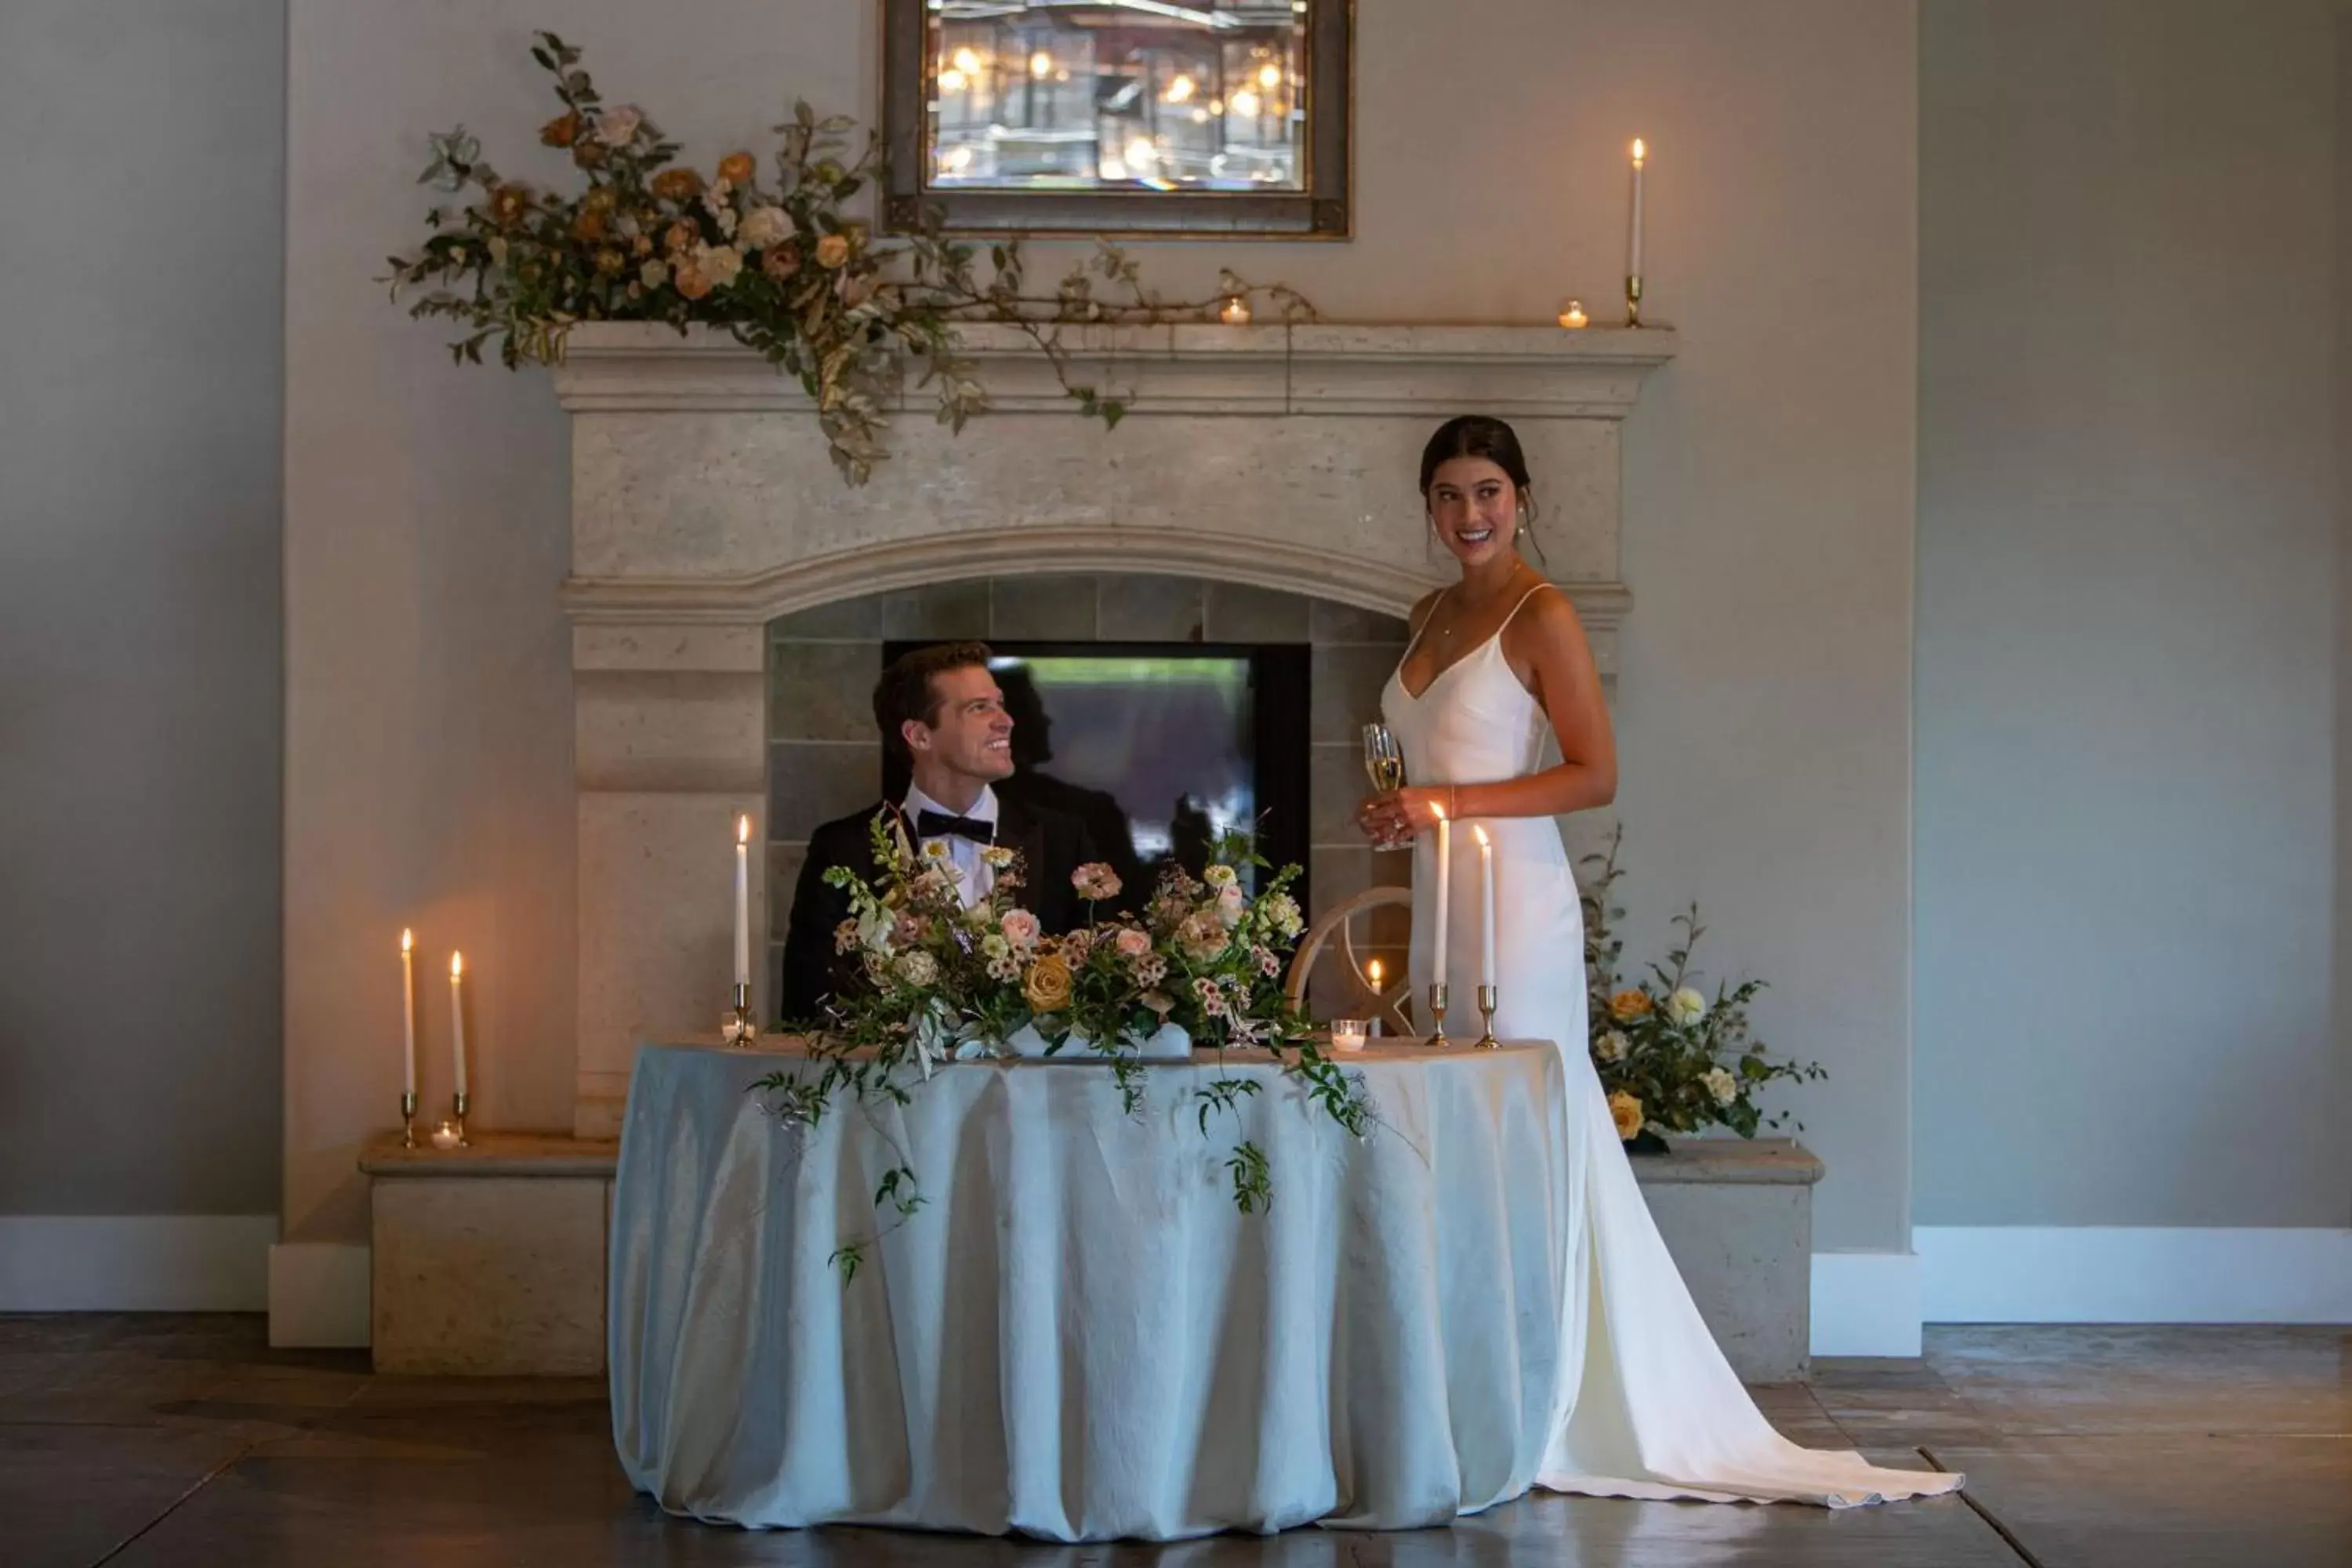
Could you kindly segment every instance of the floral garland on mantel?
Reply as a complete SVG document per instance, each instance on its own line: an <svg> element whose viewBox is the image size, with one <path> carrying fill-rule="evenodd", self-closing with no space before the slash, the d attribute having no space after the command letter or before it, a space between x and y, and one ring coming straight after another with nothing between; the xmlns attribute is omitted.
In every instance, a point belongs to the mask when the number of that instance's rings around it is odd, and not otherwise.
<svg viewBox="0 0 2352 1568"><path fill-rule="evenodd" d="M958 431L988 400L955 331L959 322L1000 322L1020 328L1044 354L1083 414L1115 427L1129 403L1117 388L1076 380L1057 328L1063 324L1133 325L1209 319L1224 302L1266 295L1285 321L1313 319L1312 306L1287 286L1257 286L1221 271L1218 295L1207 300L1171 301L1142 287L1138 262L1109 244L1071 269L1049 295L1027 292L1019 241L990 244L984 280L976 246L946 237L929 209L912 230L880 239L844 205L876 182L884 156L877 135L855 159L845 152L854 120L795 104L766 178L751 151L730 152L709 174L675 161L679 150L637 106L604 104L572 46L542 30L531 55L552 77L565 111L541 127L539 138L587 174L587 189L571 196L500 174L463 127L429 138L434 158L418 181L452 195L479 190L468 205L426 213L433 233L415 256L390 258L392 289L432 287L408 307L413 318L446 317L467 331L450 348L457 362L479 363L489 341L507 367L560 362L570 329L583 321L645 321L722 327L800 382L814 401L834 459L847 483L862 484L888 453L881 441L910 355L923 362L919 384L935 386L939 421Z"/></svg>
<svg viewBox="0 0 2352 1568"><path fill-rule="evenodd" d="M852 959L868 984L837 997L807 1049L817 1068L772 1071L751 1086L785 1126L813 1130L838 1100L872 1110L904 1104L947 1061L1024 1054L1091 1053L1111 1071L1128 1116L1141 1114L1146 1073L1139 1061L1145 1042L1180 1030L1193 1046L1263 1048L1310 1101L1352 1137L1365 1137L1376 1119L1360 1073L1349 1075L1323 1053L1281 986L1282 957L1302 931L1302 912L1288 889L1299 868L1288 866L1252 898L1242 889L1237 865L1266 866L1242 835L1227 835L1199 879L1171 865L1139 913L1097 920L1097 910L1123 891L1113 868L1098 862L1076 868L1071 881L1087 906L1089 923L1062 937L1049 936L1013 898L1024 874L1018 855L999 846L984 850L994 877L991 890L966 908L942 844L915 849L897 818L878 814L871 835L878 887L845 866L829 869L826 880L849 895L853 913L835 932L836 952ZM1236 1207L1248 1215L1274 1201L1271 1165L1254 1141L1240 1139L1224 1160ZM1219 1069L1189 1087L1200 1134L1207 1136L1213 1117L1260 1093L1261 1082ZM882 1174L873 1203L903 1223L925 1203L908 1152L894 1145L894 1163ZM850 1240L833 1254L846 1280L863 1262L866 1240Z"/></svg>

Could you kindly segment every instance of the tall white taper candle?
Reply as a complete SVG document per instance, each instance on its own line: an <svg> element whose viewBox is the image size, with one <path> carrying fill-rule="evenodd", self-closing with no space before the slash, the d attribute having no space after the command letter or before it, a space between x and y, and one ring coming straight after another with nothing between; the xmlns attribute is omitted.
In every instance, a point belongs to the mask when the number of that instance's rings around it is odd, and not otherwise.
<svg viewBox="0 0 2352 1568"><path fill-rule="evenodd" d="M1478 842L1481 859L1482 910L1480 984L1490 987L1495 984L1496 966L1496 895L1492 841L1483 826L1475 826L1474 831Z"/></svg>
<svg viewBox="0 0 2352 1568"><path fill-rule="evenodd" d="M740 816L738 825L738 841L736 846L734 924L734 983L739 985L748 985L751 979L751 952L748 906L748 845L751 825L748 816Z"/></svg>
<svg viewBox="0 0 2352 1568"><path fill-rule="evenodd" d="M1432 980L1438 984L1448 981L1448 936L1450 903L1450 826L1442 808L1433 806L1436 813L1436 868L1434 896L1434 923Z"/></svg>
<svg viewBox="0 0 2352 1568"><path fill-rule="evenodd" d="M401 940L401 952L403 967L404 1031L404 1095L414 1098L416 1091L415 1036L415 998L413 970L413 931L404 929Z"/></svg>
<svg viewBox="0 0 2352 1568"><path fill-rule="evenodd" d="M462 987L463 962L461 953L453 952L450 970L451 988L450 992L455 1068L455 1092L461 1096L467 1094L467 1051Z"/></svg>
<svg viewBox="0 0 2352 1568"><path fill-rule="evenodd" d="M1643 184L1646 151L1644 142L1637 137L1632 145L1631 198L1627 271L1628 277L1641 277L1643 270Z"/></svg>

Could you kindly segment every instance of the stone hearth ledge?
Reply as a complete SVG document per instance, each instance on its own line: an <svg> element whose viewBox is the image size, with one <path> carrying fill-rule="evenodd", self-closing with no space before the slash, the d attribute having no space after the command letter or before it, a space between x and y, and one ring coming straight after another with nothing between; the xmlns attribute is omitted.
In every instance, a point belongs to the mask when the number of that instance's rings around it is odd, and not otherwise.
<svg viewBox="0 0 2352 1568"><path fill-rule="evenodd" d="M617 1166L618 1142L530 1133L483 1133L464 1150L403 1149L395 1137L376 1140L360 1162L373 1183L372 1328L373 1363L379 1372L479 1375L590 1375L603 1369L611 1186ZM1810 1374L1811 1196L1824 1167L1801 1145L1787 1139L1689 1138L1676 1142L1668 1154L1634 1158L1632 1167L1670 1252L1736 1372L1750 1383L1800 1380ZM1039 1070L1086 1070L1081 1067L1029 1063Z"/></svg>

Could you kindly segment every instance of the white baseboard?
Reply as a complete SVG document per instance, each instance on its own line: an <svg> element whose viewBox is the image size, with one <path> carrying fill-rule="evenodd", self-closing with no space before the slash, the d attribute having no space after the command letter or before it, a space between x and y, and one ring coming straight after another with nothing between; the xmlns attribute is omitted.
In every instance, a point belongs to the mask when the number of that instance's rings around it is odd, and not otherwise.
<svg viewBox="0 0 2352 1568"><path fill-rule="evenodd" d="M0 1311L157 1310L253 1311L263 1310L268 1300L268 1257L279 1227L276 1215L0 1215Z"/></svg>
<svg viewBox="0 0 2352 1568"><path fill-rule="evenodd" d="M269 1344L278 1348L366 1348L371 1342L371 1248L364 1244L293 1243L273 1246L268 1252Z"/></svg>
<svg viewBox="0 0 2352 1568"><path fill-rule="evenodd" d="M1974 1227L1920 1226L1913 1234L1922 1266L1924 1317L1933 1322L2037 1323L2352 1323L2352 1228Z"/></svg>
<svg viewBox="0 0 2352 1568"><path fill-rule="evenodd" d="M1811 1352L1817 1356L1916 1357L1922 1352L1920 1259L1909 1252L1817 1252L1811 1257Z"/></svg>

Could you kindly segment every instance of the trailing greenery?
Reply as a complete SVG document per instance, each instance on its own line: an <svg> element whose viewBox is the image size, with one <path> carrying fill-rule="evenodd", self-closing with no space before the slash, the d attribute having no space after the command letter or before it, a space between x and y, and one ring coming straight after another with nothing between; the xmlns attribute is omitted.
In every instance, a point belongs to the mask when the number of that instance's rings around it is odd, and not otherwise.
<svg viewBox="0 0 2352 1568"><path fill-rule="evenodd" d="M1304 1016L1282 992L1284 956L1302 931L1303 916L1289 889L1298 868L1276 873L1254 898L1242 889L1239 866L1266 866L1244 835L1227 835L1200 878L1171 866L1139 913L1095 917L1124 890L1109 865L1090 862L1073 872L1073 888L1088 905L1088 923L1057 938L1014 901L1025 871L1014 851L994 845L982 851L993 878L990 890L966 906L956 868L937 842L918 851L896 814L877 813L872 831L875 883L845 866L830 868L826 879L850 897L852 912L835 931L836 953L863 983L844 987L808 1045L810 1066L765 1074L752 1087L786 1125L813 1130L837 1106L902 1107L946 1063L1015 1054L1020 1041L1034 1037L1046 1055L1085 1050L1105 1059L1129 1117L1141 1115L1148 1076L1139 1053L1146 1040L1171 1027L1219 1054L1216 1071L1191 1089L1202 1137L1221 1111L1241 1123L1241 1102L1261 1093L1261 1082L1227 1069L1223 1053L1237 1048L1264 1049L1313 1105L1352 1136L1365 1136L1374 1119L1360 1074L1349 1075L1318 1047ZM1260 1213L1274 1202L1273 1170L1264 1152L1244 1137L1225 1159L1237 1207ZM893 1226L911 1216L924 1202L913 1163L897 1146L874 1200ZM844 1246L835 1261L850 1276L864 1258L862 1241Z"/></svg>
<svg viewBox="0 0 2352 1568"><path fill-rule="evenodd" d="M1130 404L1118 387L1076 379L1059 332L1062 324L1144 324L1209 319L1227 300L1265 296L1284 321L1312 318L1312 306L1287 287L1252 285L1226 271L1210 300L1168 300L1144 287L1137 261L1106 244L1046 292L1031 292L1018 241L976 246L947 236L929 209L906 232L878 237L850 204L877 184L884 159L878 136L852 154L853 119L795 104L765 170L749 150L726 153L709 173L677 161L682 150L637 106L605 103L571 44L541 31L531 56L550 75L563 112L541 127L540 142L566 155L586 186L571 194L499 172L462 126L430 138L433 158L419 181L466 202L427 211L429 236L415 255L390 258L392 292L422 289L409 313L457 322L456 360L478 363L488 344L509 368L561 361L569 331L581 321L635 321L721 327L800 382L814 402L835 464L849 483L862 484L888 453L882 441L911 363L936 399L938 420L958 432L988 398L956 331L961 322L1002 322L1021 330L1044 354L1082 413L1115 427Z"/></svg>

